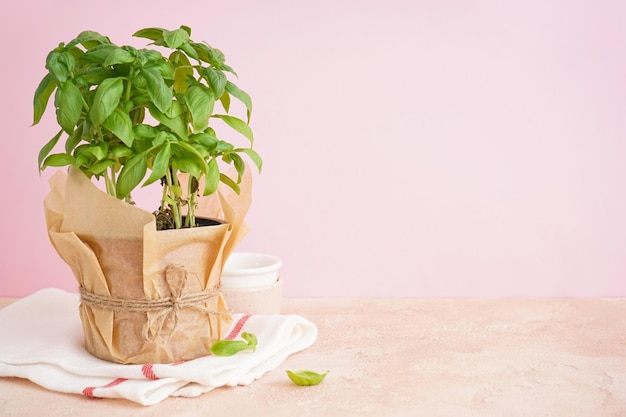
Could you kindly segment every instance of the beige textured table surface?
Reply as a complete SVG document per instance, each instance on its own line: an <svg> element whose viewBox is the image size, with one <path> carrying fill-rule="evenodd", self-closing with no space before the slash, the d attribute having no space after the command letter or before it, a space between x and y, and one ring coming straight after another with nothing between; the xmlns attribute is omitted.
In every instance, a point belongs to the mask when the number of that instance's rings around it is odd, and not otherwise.
<svg viewBox="0 0 626 417"><path fill-rule="evenodd" d="M505 416L626 417L626 299L541 299L403 298L353 299L285 299L282 312L299 314L318 324L319 338L312 347L287 359L281 366L247 387L221 388L196 398L171 398L147 408L124 400L100 400L48 391L27 381L13 378L0 378L0 416L244 416L248 417L315 416ZM284 375L287 369L331 370L326 380L314 387L297 387ZM0 307L12 300L0 298Z"/></svg>

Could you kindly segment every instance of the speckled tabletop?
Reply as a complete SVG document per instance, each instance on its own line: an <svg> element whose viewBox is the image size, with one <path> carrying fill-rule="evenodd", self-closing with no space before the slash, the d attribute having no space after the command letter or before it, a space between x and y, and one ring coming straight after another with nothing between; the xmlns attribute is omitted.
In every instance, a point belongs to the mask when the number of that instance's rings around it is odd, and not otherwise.
<svg viewBox="0 0 626 417"><path fill-rule="evenodd" d="M318 325L319 335L313 346L288 358L284 363L249 386L218 389L195 398L170 398L154 406L145 407L123 400L99 400L48 391L28 381L14 378L0 378L0 415L5 416L162 416L390 416L508 416L626 417L626 299L502 298L336 298L284 299L283 312L300 314ZM318 386L300 387L293 385L285 375L287 369L331 370L326 379ZM0 299L0 307L11 303L11 299Z"/></svg>

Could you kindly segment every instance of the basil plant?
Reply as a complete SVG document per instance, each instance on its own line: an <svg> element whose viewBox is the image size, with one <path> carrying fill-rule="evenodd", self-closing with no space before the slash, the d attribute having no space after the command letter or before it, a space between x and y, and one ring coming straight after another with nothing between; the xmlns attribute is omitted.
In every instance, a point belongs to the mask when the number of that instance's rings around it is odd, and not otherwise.
<svg viewBox="0 0 626 417"><path fill-rule="evenodd" d="M163 186L162 201L156 215L159 229L192 227L196 225L195 210L198 196L214 194L220 181L237 191L246 165L244 155L261 171L262 159L253 148L253 133L249 125L252 106L250 96L227 78L236 73L226 64L223 53L205 43L190 40L191 28L183 26L173 31L157 28L140 29L133 36L151 40L152 44L167 52L167 57L158 50L115 45L106 37L92 31L84 31L67 44L63 43L50 52L46 59L47 74L43 77L34 95L34 124L39 123L53 94L59 131L40 151L38 160L39 168L70 166L80 169L90 178L103 179L108 194L132 203L131 192L138 187L158 182ZM218 118L239 134L248 146L239 147L220 139L209 122ZM238 178L230 178L219 171L222 163L234 166ZM245 118L236 117L229 114L232 99L236 99ZM52 153L62 137L64 141L64 152ZM183 216L183 206L187 206L187 214ZM181 184L181 177L189 178Z"/></svg>

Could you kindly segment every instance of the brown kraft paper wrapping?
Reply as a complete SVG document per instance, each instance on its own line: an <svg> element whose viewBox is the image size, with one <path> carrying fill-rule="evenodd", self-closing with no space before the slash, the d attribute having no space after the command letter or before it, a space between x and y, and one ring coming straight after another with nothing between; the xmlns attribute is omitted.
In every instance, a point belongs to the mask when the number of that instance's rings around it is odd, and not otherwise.
<svg viewBox="0 0 626 417"><path fill-rule="evenodd" d="M215 194L202 198L196 215L217 218L227 222L216 226L157 231L154 216L150 213L110 196L99 189L80 171L70 167L67 177L61 170L50 178L51 190L44 202L46 221L51 242L62 259L69 265L79 284L81 291L80 315L84 329L86 350L98 358L119 363L172 363L208 355L212 344L221 338L231 322L231 317L219 289L223 263L236 245L248 231L244 219L251 202L251 177L248 172L244 175L239 196L223 184Z"/></svg>

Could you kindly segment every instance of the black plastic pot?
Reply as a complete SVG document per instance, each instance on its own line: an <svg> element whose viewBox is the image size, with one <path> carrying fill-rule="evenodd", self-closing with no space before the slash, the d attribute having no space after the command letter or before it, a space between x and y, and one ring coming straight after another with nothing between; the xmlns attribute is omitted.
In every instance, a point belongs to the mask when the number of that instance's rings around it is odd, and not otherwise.
<svg viewBox="0 0 626 417"><path fill-rule="evenodd" d="M211 218L200 217L196 216L196 227L209 226L213 226L220 225L225 223L225 221L219 219ZM183 215L183 225L185 221L185 218Z"/></svg>

